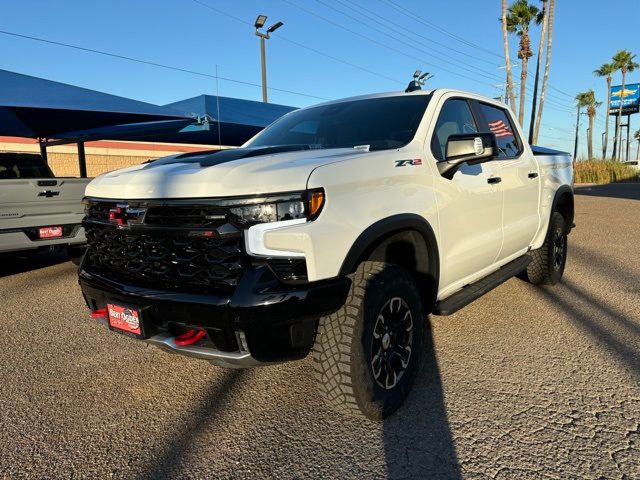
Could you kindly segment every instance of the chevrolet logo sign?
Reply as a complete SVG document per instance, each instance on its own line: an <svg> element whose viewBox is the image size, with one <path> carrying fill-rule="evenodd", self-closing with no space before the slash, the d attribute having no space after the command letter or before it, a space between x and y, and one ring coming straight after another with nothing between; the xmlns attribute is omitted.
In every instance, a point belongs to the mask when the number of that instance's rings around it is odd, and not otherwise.
<svg viewBox="0 0 640 480"><path fill-rule="evenodd" d="M116 207L109 210L109 222L116 225L120 228L124 228L128 226L142 224L146 213L146 208L134 208L124 204L118 204Z"/></svg>

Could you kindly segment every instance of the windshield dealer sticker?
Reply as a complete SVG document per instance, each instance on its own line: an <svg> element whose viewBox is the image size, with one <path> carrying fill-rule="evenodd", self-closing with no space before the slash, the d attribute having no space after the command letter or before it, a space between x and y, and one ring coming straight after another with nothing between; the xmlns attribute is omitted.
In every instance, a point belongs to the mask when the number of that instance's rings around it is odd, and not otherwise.
<svg viewBox="0 0 640 480"><path fill-rule="evenodd" d="M402 167L407 165L412 166L417 166L422 165L422 160L420 159L409 159L405 160L396 160L395 162L395 166L398 167Z"/></svg>

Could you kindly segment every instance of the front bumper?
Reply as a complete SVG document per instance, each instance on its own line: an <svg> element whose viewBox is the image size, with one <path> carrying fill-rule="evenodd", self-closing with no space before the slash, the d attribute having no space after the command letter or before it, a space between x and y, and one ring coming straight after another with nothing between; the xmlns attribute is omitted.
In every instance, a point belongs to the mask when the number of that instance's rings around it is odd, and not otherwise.
<svg viewBox="0 0 640 480"><path fill-rule="evenodd" d="M302 358L310 351L314 341L318 318L336 310L344 304L350 287L350 280L345 277L293 286L280 283L268 267L253 267L244 273L234 293L228 296L165 291L125 285L91 273L81 268L79 274L80 285L88 307L93 310L104 309L108 302L137 308L140 313L148 342L167 350L205 359L224 367L247 367ZM208 333L204 344L185 347L177 346L174 341L174 335L189 328L203 329Z"/></svg>

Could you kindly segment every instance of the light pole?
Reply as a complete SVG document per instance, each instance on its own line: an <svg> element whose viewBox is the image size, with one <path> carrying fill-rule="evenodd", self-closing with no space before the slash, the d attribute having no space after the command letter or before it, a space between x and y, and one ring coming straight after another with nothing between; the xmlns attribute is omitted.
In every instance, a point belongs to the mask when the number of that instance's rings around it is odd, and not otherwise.
<svg viewBox="0 0 640 480"><path fill-rule="evenodd" d="M282 26L283 22L279 21L272 25L265 32L259 31L264 27L267 17L266 15L258 15L254 24L255 28L255 33L260 39L261 63L262 87L263 102L268 104L267 85L266 58L266 49L265 40L270 39L270 34Z"/></svg>

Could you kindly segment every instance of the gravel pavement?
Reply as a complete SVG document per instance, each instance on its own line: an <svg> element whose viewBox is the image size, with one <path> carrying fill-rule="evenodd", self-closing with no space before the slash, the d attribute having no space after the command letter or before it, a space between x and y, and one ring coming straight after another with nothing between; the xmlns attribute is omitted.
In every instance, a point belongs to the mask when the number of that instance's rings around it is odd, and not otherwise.
<svg viewBox="0 0 640 480"><path fill-rule="evenodd" d="M73 265L61 257L19 258L15 255L0 257L0 478L280 478L284 479L347 478L494 478L501 479L640 478L640 184L580 188L576 197L576 229L571 233L568 265L563 285L541 289L513 279L451 317L431 317L432 346L428 353L428 362L404 408L382 424L336 415L317 398L310 360L244 371L223 370L201 361L167 353L108 331L90 319L81 297Z"/></svg>

